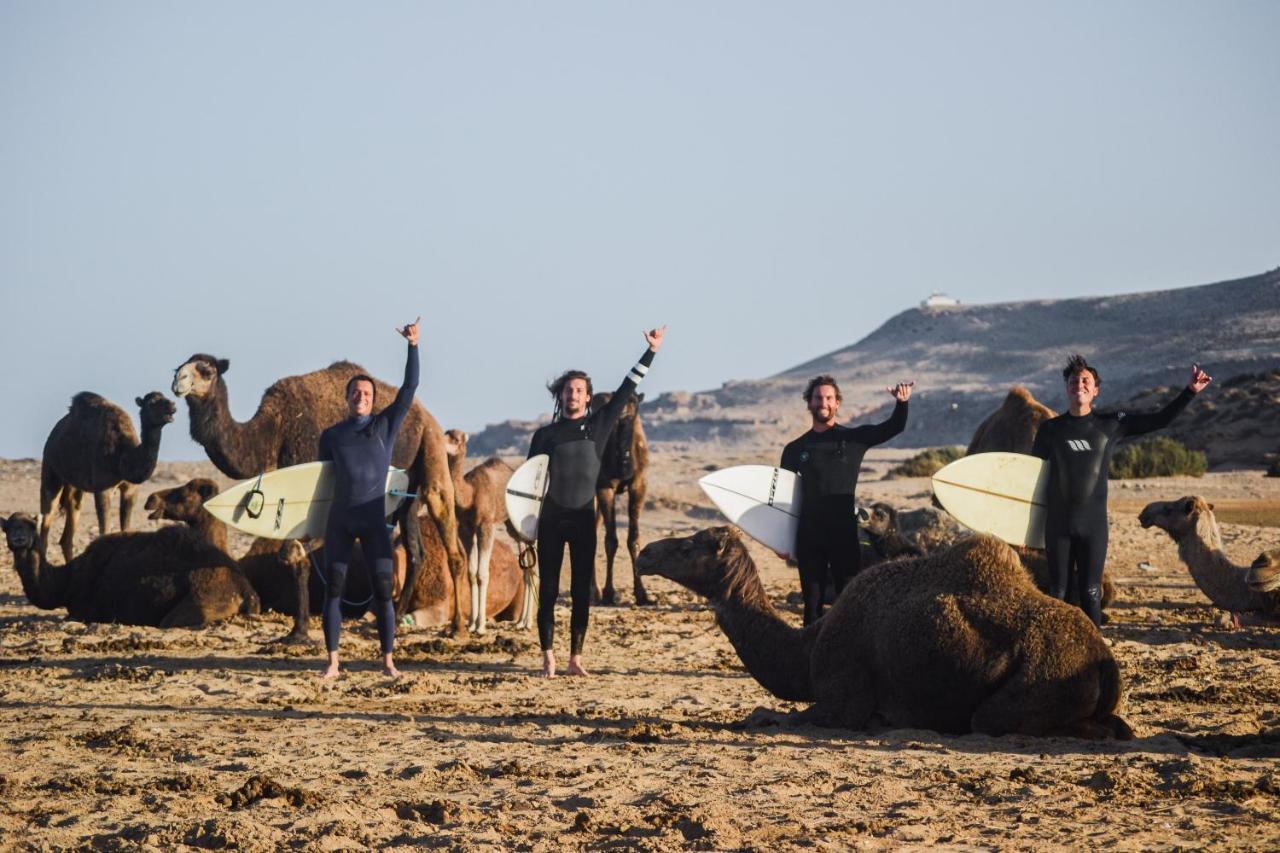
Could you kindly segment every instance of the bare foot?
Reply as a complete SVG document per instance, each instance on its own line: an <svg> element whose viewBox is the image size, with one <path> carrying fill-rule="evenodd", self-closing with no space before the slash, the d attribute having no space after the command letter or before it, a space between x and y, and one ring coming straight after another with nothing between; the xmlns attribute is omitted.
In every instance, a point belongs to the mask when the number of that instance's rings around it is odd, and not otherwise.
<svg viewBox="0 0 1280 853"><path fill-rule="evenodd" d="M591 674L583 667L581 655L571 655L566 671L569 676L588 676Z"/></svg>
<svg viewBox="0 0 1280 853"><path fill-rule="evenodd" d="M541 673L541 677L550 679L555 677L556 673L556 661L554 653L550 651L545 651L543 657L543 667Z"/></svg>
<svg viewBox="0 0 1280 853"><path fill-rule="evenodd" d="M328 664L322 672L320 676L324 679L334 679L338 677L340 673L338 664L336 662Z"/></svg>
<svg viewBox="0 0 1280 853"><path fill-rule="evenodd" d="M401 673L394 664L391 653L384 656L383 665L383 673L390 678L394 679L400 677Z"/></svg>

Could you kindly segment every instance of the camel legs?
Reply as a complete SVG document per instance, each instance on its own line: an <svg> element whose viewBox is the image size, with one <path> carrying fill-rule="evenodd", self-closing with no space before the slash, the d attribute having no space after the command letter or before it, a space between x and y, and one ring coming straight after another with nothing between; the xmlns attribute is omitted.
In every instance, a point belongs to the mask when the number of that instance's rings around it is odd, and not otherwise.
<svg viewBox="0 0 1280 853"><path fill-rule="evenodd" d="M39 545L39 553L42 558L46 556L49 533L55 516L55 506L61 502L64 485L47 465L42 468L40 494Z"/></svg>
<svg viewBox="0 0 1280 853"><path fill-rule="evenodd" d="M521 544L520 549L520 564L524 577L524 587L520 615L514 626L517 630L526 631L532 626L537 606L537 594L539 579L538 569L536 559L529 559L529 563L526 568L526 548L529 549L528 557L533 558L533 546Z"/></svg>
<svg viewBox="0 0 1280 853"><path fill-rule="evenodd" d="M126 531L130 529L134 507L138 490L137 486L126 481L119 486L120 498L119 517L121 531Z"/></svg>
<svg viewBox="0 0 1280 853"><path fill-rule="evenodd" d="M483 599L480 595L479 570L479 549L477 545L477 530L467 527L461 530L460 535L463 545L463 549L467 559L470 608L467 625L470 631L475 632L480 621L479 613L483 610Z"/></svg>
<svg viewBox="0 0 1280 853"><path fill-rule="evenodd" d="M473 545L471 558L474 562L477 575L476 589L473 593L472 630L478 634L484 634L486 630L487 606L487 599L490 575L490 562L496 539L496 527L490 523L479 526Z"/></svg>
<svg viewBox="0 0 1280 853"><path fill-rule="evenodd" d="M603 519L605 534L606 568L605 586L602 594L594 573L592 577L593 599L606 605L614 605L616 601L616 592L613 581L614 561L618 547L616 501L616 489L611 486L597 488L597 520Z"/></svg>
<svg viewBox="0 0 1280 853"><path fill-rule="evenodd" d="M628 487L628 515L629 525L627 537L628 549L632 568L635 603L639 606L649 606L652 602L643 586L641 575L635 569L639 548L639 519L643 508L646 492L646 484L638 475Z"/></svg>
<svg viewBox="0 0 1280 853"><path fill-rule="evenodd" d="M61 500L64 516L64 528L61 539L61 548L65 563L70 563L73 557L74 541L84 494L82 491L71 486L65 486L61 494Z"/></svg>
<svg viewBox="0 0 1280 853"><path fill-rule="evenodd" d="M310 644L311 640L308 630L310 614L309 589L310 557L302 560L288 562L288 568L294 581L295 593L295 608L293 616L294 623L290 632L278 641L288 644ZM303 549L306 553L306 544L299 543Z"/></svg>
<svg viewBox="0 0 1280 853"><path fill-rule="evenodd" d="M425 547L421 538L421 530L417 521L420 505L418 497L403 502L394 516L400 528L406 563L402 591L396 603L395 615L398 622L411 612L415 592L418 574L425 560Z"/></svg>
<svg viewBox="0 0 1280 853"><path fill-rule="evenodd" d="M430 482L424 496L428 514L436 525L447 554L451 574L453 578L455 599L451 629L454 636L465 637L470 633L463 614L468 602L469 583L466 558L459 542L458 527L451 490L447 493L438 482Z"/></svg>
<svg viewBox="0 0 1280 853"><path fill-rule="evenodd" d="M94 506L98 522L99 536L103 536L107 534L108 530L108 518L111 508L111 495L110 491L95 491L93 494Z"/></svg>
<svg viewBox="0 0 1280 853"><path fill-rule="evenodd" d="M258 599L248 582L235 571L224 567L212 567L194 570L189 578L190 590L160 621L159 628L183 627L199 628L234 616L241 613L251 614L259 611Z"/></svg>

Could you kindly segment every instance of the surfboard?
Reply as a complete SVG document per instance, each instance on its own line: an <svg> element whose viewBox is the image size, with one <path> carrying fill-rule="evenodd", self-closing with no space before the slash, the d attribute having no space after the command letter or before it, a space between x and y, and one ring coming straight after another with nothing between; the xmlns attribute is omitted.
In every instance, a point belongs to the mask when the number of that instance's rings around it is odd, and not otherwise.
<svg viewBox="0 0 1280 853"><path fill-rule="evenodd" d="M940 469L932 478L933 492L939 503L958 521L973 530L992 534L1010 544L1044 548L1044 530L1048 485L1048 462L1033 456L1004 452L989 452L963 457Z"/></svg>
<svg viewBox="0 0 1280 853"><path fill-rule="evenodd" d="M791 471L767 465L742 465L716 471L701 478L698 484L726 518L756 540L775 551L794 555L801 500L798 477Z"/></svg>
<svg viewBox="0 0 1280 853"><path fill-rule="evenodd" d="M258 537L273 539L288 539L323 536L336 484L332 462L311 462L267 472L259 477L238 483L206 501L204 506L214 517L243 532ZM401 469L389 468L387 478L386 515L392 514L404 498L402 494L408 485L408 474Z"/></svg>
<svg viewBox="0 0 1280 853"><path fill-rule="evenodd" d="M513 473L506 486L505 501L510 521L523 540L531 543L536 540L539 514L549 483L548 471L549 455L539 454L528 459Z"/></svg>

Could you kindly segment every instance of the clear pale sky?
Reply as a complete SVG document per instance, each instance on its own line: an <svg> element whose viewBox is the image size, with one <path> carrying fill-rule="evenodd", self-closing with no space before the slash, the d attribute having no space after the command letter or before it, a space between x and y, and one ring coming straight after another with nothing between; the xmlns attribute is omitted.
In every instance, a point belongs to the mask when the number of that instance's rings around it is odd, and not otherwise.
<svg viewBox="0 0 1280 853"><path fill-rule="evenodd" d="M854 341L937 289L971 302L1094 295L1194 285L1254 274L1280 265L1280 2L588 2L574 3L92 2L0 1L0 412L0 457L35 456L74 392L94 389L136 414L133 397L168 388L173 368L195 351L228 358L232 414L246 420L271 380L349 358L398 384L404 347L393 326L424 316L422 400L444 425L475 430L506 417L531 418L550 409L544 383L563 368L580 367L611 388L644 347L640 328L666 321L671 330L645 390L700 389L774 373ZM188 436L185 403L163 437L162 459L205 458Z"/></svg>

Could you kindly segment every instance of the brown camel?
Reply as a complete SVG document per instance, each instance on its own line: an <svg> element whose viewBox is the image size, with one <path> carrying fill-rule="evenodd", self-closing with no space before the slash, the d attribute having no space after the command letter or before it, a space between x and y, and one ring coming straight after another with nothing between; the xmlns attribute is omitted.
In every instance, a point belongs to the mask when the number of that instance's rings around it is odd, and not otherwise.
<svg viewBox="0 0 1280 853"><path fill-rule="evenodd" d="M168 627L199 627L240 614L258 614L260 601L234 560L184 527L171 527L152 532L121 532L99 537L81 554L62 566L51 565L39 552L36 519L24 513L16 513L1 522L26 596L33 605L42 609L66 608L69 618L86 623L114 623Z"/></svg>
<svg viewBox="0 0 1280 853"><path fill-rule="evenodd" d="M459 534L467 557L470 594L470 631L482 635L486 629L487 608L478 607L479 601L488 601L491 559L499 526L509 521L505 501L505 488L515 469L498 458L490 458L464 474L468 437L465 431L451 429L446 432L446 446L453 483ZM521 619L527 625L526 614L532 611L532 595L528 593ZM525 589L532 593L531 578L525 577Z"/></svg>
<svg viewBox="0 0 1280 853"><path fill-rule="evenodd" d="M1058 415L1053 410L1036 401L1026 387L1016 386L1010 389L1006 398L1000 407L983 421L976 430L968 447L967 454L998 451L1030 454L1035 435L1041 423Z"/></svg>
<svg viewBox="0 0 1280 853"><path fill-rule="evenodd" d="M203 446L216 467L228 476L244 480L266 471L317 460L322 430L348 417L345 389L349 378L366 371L358 365L341 360L320 371L279 379L264 392L257 411L249 421L240 424L231 417L225 376L230 361L196 353L174 371L173 392L188 401L191 437ZM443 430L424 406L415 401L398 433L391 462L409 471L411 491L418 492L446 550L457 598L452 631L461 637L469 631L461 616L470 602L463 602L466 561L458 540L452 481L449 474ZM417 515L417 500L404 502L397 516L410 550L410 576L422 565L419 526L410 520ZM307 642L309 573L303 563L295 583L297 606L291 640ZM396 388L376 380L375 415L395 398ZM397 608L398 618L407 611Z"/></svg>
<svg viewBox="0 0 1280 853"><path fill-rule="evenodd" d="M639 549L639 522L647 489L646 473L649 460L649 452L643 425L639 417L639 406L645 395L633 393L623 408L615 427L605 446L596 488L597 504L597 524L603 521L605 533L606 571L605 585L602 592L593 576L593 596L607 606L617 603L614 581L614 565L618 546L616 496L624 490L628 496L628 522L627 545L633 568L633 589L635 604L644 606L652 603L643 585L641 576L634 568ZM596 412L612 399L612 391L594 395L590 406Z"/></svg>
<svg viewBox="0 0 1280 853"><path fill-rule="evenodd" d="M1196 585L1215 606L1232 614L1244 612L1258 612L1269 617L1280 617L1280 573L1276 573L1270 555L1280 556L1280 552L1265 552L1249 567L1238 566L1225 554L1212 505L1199 496L1187 496L1174 501L1160 501L1149 503L1138 516L1144 529L1154 526L1166 531L1177 545L1179 557L1187 567Z"/></svg>
<svg viewBox="0 0 1280 853"><path fill-rule="evenodd" d="M260 598L262 610L294 614L297 608L295 579L299 570L306 569L309 585L309 605L318 616L325 594L322 572L324 566L322 545L308 551L301 543L257 538L238 563ZM433 522L425 516L418 518L426 553L425 565L418 574L414 596L407 606L417 625L437 626L449 623L453 615L453 585L446 554ZM149 496L145 505L153 520L174 520L188 525L205 541L226 551L226 526L203 509L203 502L220 491L213 481L198 477L179 487L156 491ZM493 581L489 587L488 610L491 618L510 619L523 598L522 581L514 554L500 542L493 557ZM342 608L343 618L357 618L367 611L371 595L368 574L363 568L361 548L354 549ZM407 558L404 548L397 542L392 552L395 564L394 594L398 601L405 581Z"/></svg>
<svg viewBox="0 0 1280 853"><path fill-rule="evenodd" d="M1081 611L1036 590L1010 547L991 536L976 535L935 554L886 563L856 575L823 618L801 630L786 623L771 605L747 550L729 527L719 527L650 544L639 556L638 570L668 578L709 599L718 622L754 679L780 699L815 703L804 715L810 722L862 729L877 717L894 727L928 728L944 732L1132 738L1132 730L1116 713L1122 691L1119 669L1101 635Z"/></svg>
<svg viewBox="0 0 1280 853"><path fill-rule="evenodd" d="M47 554L48 535L55 516L54 504L60 504L64 510L65 522L61 543L64 563L69 563L73 557L74 540L84 492L93 493L100 535L106 535L111 491L118 489L120 494L119 518L121 531L129 529L136 495L135 485L145 482L154 473L163 427L173 421L176 409L173 403L157 391L135 400L140 410L141 442L138 438L128 415L116 405L93 392L81 392L73 397L68 413L59 420L50 432L43 451L41 476L39 549L42 556Z"/></svg>

